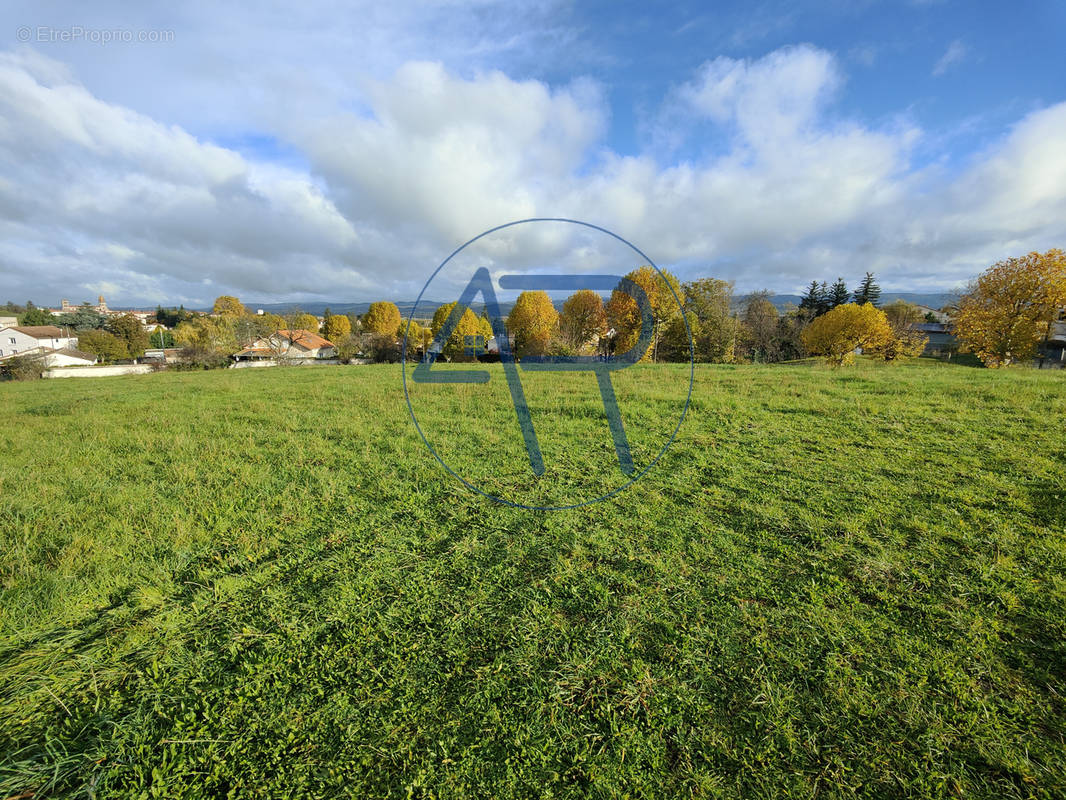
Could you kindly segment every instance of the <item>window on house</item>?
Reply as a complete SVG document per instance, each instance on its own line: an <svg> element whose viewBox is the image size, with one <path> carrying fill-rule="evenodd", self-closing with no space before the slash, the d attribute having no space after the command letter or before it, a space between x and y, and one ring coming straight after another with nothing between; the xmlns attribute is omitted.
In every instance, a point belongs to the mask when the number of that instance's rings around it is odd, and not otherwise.
<svg viewBox="0 0 1066 800"><path fill-rule="evenodd" d="M14 344L15 344L17 340L16 339L15 337L10 337L9 339L9 343Z"/></svg>

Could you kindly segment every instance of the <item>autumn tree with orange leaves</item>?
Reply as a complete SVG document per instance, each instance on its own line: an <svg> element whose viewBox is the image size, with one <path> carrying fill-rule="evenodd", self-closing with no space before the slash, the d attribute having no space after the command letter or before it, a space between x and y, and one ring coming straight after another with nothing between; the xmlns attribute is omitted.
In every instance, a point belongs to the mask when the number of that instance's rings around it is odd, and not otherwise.
<svg viewBox="0 0 1066 800"><path fill-rule="evenodd" d="M661 333L673 318L681 313L679 301L683 294L678 279L667 271L660 272L653 267L645 265L629 273L625 276L643 289L646 294L654 316L653 340L641 360L655 360ZM618 287L612 293L605 307L608 326L616 331L616 352L620 354L629 350L638 342L642 325L640 310L634 297Z"/></svg>
<svg viewBox="0 0 1066 800"><path fill-rule="evenodd" d="M995 368L1031 359L1041 341L1045 339L1059 311L1066 306L1066 255L1062 250L1052 249L1043 254L1034 252L1019 258L1010 258L996 263L972 282L966 294L960 299L954 318L954 334L989 367Z"/></svg>
<svg viewBox="0 0 1066 800"><path fill-rule="evenodd" d="M576 350L581 350L606 332L606 319L602 297L592 290L583 289L576 292L565 301L559 320L560 331L566 342Z"/></svg>

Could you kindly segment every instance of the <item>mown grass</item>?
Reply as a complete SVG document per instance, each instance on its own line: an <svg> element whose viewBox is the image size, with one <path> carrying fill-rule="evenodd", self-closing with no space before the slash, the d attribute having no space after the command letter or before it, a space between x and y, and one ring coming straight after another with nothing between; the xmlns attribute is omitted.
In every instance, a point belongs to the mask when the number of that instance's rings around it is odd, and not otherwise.
<svg viewBox="0 0 1066 800"><path fill-rule="evenodd" d="M806 366L698 367L691 407L678 439L646 477L608 501L570 511L533 512L496 505L461 486L430 457L409 420L397 367L309 368L154 375L0 385L0 447L0 789L11 795L90 797L1060 797L1066 795L1066 426L1066 375L919 364L887 368L862 364L841 372ZM621 478L599 464L614 457L605 429L570 383L527 375L535 415L539 410L549 471L541 481L514 467L513 412L474 396L457 416L455 394L413 398L459 468L508 492L552 502ZM686 367L639 366L626 379L656 391L627 394L632 437L649 451L663 434L657 423L688 389ZM470 416L484 420L491 444L464 445L460 433Z"/></svg>

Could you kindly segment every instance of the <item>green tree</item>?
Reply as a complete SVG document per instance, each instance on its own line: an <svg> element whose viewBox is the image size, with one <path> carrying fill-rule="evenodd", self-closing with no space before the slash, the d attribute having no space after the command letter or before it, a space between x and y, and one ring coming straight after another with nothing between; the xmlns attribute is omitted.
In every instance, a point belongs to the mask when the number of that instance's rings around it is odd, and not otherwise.
<svg viewBox="0 0 1066 800"><path fill-rule="evenodd" d="M0 371L18 381L41 379L47 366L45 356L40 353L28 353L9 357L0 363Z"/></svg>
<svg viewBox="0 0 1066 800"><path fill-rule="evenodd" d="M349 334L338 341L333 341L337 351L338 359L343 363L348 363L355 358L362 352L360 336L355 334Z"/></svg>
<svg viewBox="0 0 1066 800"><path fill-rule="evenodd" d="M731 314L734 285L730 282L713 278L703 278L684 283L680 289L692 334L696 359L701 362L718 363L728 363L734 361L738 334L737 321ZM663 338L675 342L681 338L681 351L677 352L677 346L665 348L669 351L666 357L672 360L688 360L689 353L682 320L674 318L667 323L671 326L671 335Z"/></svg>
<svg viewBox="0 0 1066 800"><path fill-rule="evenodd" d="M72 312L62 314L55 318L53 324L79 331L106 328L108 317L85 305Z"/></svg>
<svg viewBox="0 0 1066 800"><path fill-rule="evenodd" d="M806 311L811 318L818 316L828 310L829 299L826 294L827 288L825 283L820 284L816 281L812 280L801 299L799 309Z"/></svg>
<svg viewBox="0 0 1066 800"><path fill-rule="evenodd" d="M17 315L17 321L20 326L34 326L55 325L58 321L48 310L39 308L28 301L25 311Z"/></svg>
<svg viewBox="0 0 1066 800"><path fill-rule="evenodd" d="M548 294L543 291L524 291L518 297L506 321L507 332L514 338L513 353L519 358L529 355L545 355L558 328L559 316Z"/></svg>
<svg viewBox="0 0 1066 800"><path fill-rule="evenodd" d="M130 354L124 339L118 337L106 330L92 329L78 333L78 349L97 355L101 361L108 362L129 358Z"/></svg>
<svg viewBox="0 0 1066 800"><path fill-rule="evenodd" d="M157 306L156 315L156 320L162 325L171 329L175 328L181 323L194 316L192 312L185 310L182 304L178 309L166 309L161 306Z"/></svg>
<svg viewBox="0 0 1066 800"><path fill-rule="evenodd" d="M386 301L373 302L362 319L362 328L364 332L395 336L403 317L394 303Z"/></svg>
<svg viewBox="0 0 1066 800"><path fill-rule="evenodd" d="M172 333L163 329L158 325L149 336L149 343L152 348L166 348L173 347L175 343L174 337Z"/></svg>
<svg viewBox="0 0 1066 800"><path fill-rule="evenodd" d="M854 295L854 302L858 305L870 304L876 307L879 303L881 292L879 285L875 282L874 275L870 272L866 272L864 277Z"/></svg>
<svg viewBox="0 0 1066 800"><path fill-rule="evenodd" d="M107 323L106 329L118 338L124 341L130 358L140 358L149 345L148 334L138 318L131 314L124 314L110 317Z"/></svg>
<svg viewBox="0 0 1066 800"><path fill-rule="evenodd" d="M779 316L777 328L777 360L782 361L802 358L808 354L803 341L803 334L810 320L807 312L800 310L797 306L789 304Z"/></svg>
<svg viewBox="0 0 1066 800"><path fill-rule="evenodd" d="M829 289L827 300L828 310L847 303L850 297L850 293L843 278L839 277Z"/></svg>
<svg viewBox="0 0 1066 800"><path fill-rule="evenodd" d="M360 342L359 349L367 357L378 363L394 363L400 360L401 354L401 346L395 335L370 332L364 332L358 337Z"/></svg>

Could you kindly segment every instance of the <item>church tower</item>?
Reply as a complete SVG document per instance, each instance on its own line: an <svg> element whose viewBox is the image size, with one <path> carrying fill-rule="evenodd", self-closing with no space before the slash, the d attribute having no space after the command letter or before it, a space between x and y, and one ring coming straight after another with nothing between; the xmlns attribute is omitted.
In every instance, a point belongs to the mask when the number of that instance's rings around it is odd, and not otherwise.
<svg viewBox="0 0 1066 800"><path fill-rule="evenodd" d="M102 294L98 296L98 305L96 310L100 313L104 314L108 313L108 308L104 297Z"/></svg>

